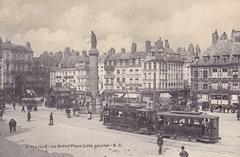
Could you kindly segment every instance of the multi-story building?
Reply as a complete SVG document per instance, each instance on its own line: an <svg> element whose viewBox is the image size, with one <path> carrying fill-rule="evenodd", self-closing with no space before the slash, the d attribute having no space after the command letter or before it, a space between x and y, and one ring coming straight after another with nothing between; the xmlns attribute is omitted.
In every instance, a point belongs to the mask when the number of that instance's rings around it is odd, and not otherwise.
<svg viewBox="0 0 240 157"><path fill-rule="evenodd" d="M18 77L22 75L23 75L24 72L29 71L33 60L33 52L31 48L31 46L29 42L26 43L26 46L18 45L14 44L9 41L3 42L0 38L0 62L1 60L0 67L0 89L8 89L12 91L15 89L15 93L23 92L21 91L23 90L19 87L22 85L18 84L17 83Z"/></svg>
<svg viewBox="0 0 240 157"><path fill-rule="evenodd" d="M112 90L116 92L138 93L139 91L146 90L171 90L182 89L184 88L183 71L183 65L184 61L181 57L180 54L175 52L169 48L169 44L167 40L165 40L165 44L163 47L163 43L160 38L155 44L155 46L151 46L151 41L146 41L146 51L137 51L137 44L133 43L131 50L132 51L126 54L125 49L121 49L121 53L115 53L114 49L110 50L106 59L105 60L105 68L106 72L105 79L105 86L107 90Z"/></svg>
<svg viewBox="0 0 240 157"><path fill-rule="evenodd" d="M198 94L198 100L200 99L201 102L206 102L210 104L219 105L228 105L236 103L239 103L240 87L240 31L232 30L230 40L225 32L219 38L217 30L212 35L212 43L210 47L191 65L191 76L193 94L194 93Z"/></svg>
<svg viewBox="0 0 240 157"><path fill-rule="evenodd" d="M74 56L65 61L70 65L69 63L72 63L71 66L63 66L67 64L61 63L63 64L59 64L59 66L51 69L50 72L50 86L53 87L67 87L74 88L78 91L89 91L89 58L86 56Z"/></svg>
<svg viewBox="0 0 240 157"><path fill-rule="evenodd" d="M106 72L104 68L104 66L105 60L107 56L108 55L104 54L100 56L99 55L98 62L98 68L99 82L98 81L99 85L99 92L101 93L105 90L104 77Z"/></svg>
<svg viewBox="0 0 240 157"><path fill-rule="evenodd" d="M185 48L181 47L180 46L177 50L177 52L182 56L180 57L184 59L183 70L183 76L184 84L185 88L190 88L191 84L191 65L195 60L196 57L197 59L201 52L199 45L195 45L197 46L195 48L193 44L191 44L189 45L187 51Z"/></svg>

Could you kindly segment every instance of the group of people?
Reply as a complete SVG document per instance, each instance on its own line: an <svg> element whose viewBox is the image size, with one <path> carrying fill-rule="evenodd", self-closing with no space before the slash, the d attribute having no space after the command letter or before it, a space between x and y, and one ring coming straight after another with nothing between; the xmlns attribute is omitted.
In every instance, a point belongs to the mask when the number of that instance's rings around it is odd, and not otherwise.
<svg viewBox="0 0 240 157"><path fill-rule="evenodd" d="M157 140L157 144L159 148L158 151L159 154L162 154L162 148L163 144L164 144L162 135L160 134L159 133ZM184 145L183 147L182 145L181 150L179 154L180 157L188 157L188 155L189 155L187 151L186 152Z"/></svg>
<svg viewBox="0 0 240 157"><path fill-rule="evenodd" d="M30 122L31 120L31 111L33 107L33 111L37 111L37 107L36 105L32 105L32 108L31 105L27 105L27 118L27 122ZM10 133L15 132L16 132L17 123L15 119L11 119L9 122L9 127ZM49 125L53 125L53 114L52 111L49 117ZM22 105L21 111L23 114L23 112L25 113L26 112L25 109L25 105L21 103L19 104ZM2 120L2 116L4 112L4 109L3 109L1 105L0 110L0 115ZM15 102L11 103L13 104L13 109L16 110L16 104ZM1 112L2 110L3 112Z"/></svg>

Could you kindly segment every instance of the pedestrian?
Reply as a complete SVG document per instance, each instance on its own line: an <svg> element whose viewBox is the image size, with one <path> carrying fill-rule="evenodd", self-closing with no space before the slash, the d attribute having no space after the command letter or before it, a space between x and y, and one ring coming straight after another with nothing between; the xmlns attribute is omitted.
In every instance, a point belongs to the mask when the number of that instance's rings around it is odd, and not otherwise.
<svg viewBox="0 0 240 157"><path fill-rule="evenodd" d="M103 121L103 110L101 108L100 115L100 120L98 121Z"/></svg>
<svg viewBox="0 0 240 157"><path fill-rule="evenodd" d="M240 108L239 106L237 113L237 120L240 120Z"/></svg>
<svg viewBox="0 0 240 157"><path fill-rule="evenodd" d="M158 153L161 154L162 154L162 151L163 139L161 135L161 134L158 135L157 144L159 147Z"/></svg>
<svg viewBox="0 0 240 157"><path fill-rule="evenodd" d="M30 122L31 118L31 113L32 112L28 111L27 116L27 122Z"/></svg>
<svg viewBox="0 0 240 157"><path fill-rule="evenodd" d="M210 108L211 113L212 112L213 112L214 109L212 105Z"/></svg>
<svg viewBox="0 0 240 157"><path fill-rule="evenodd" d="M15 102L13 102L13 106L14 110L16 110L16 106Z"/></svg>
<svg viewBox="0 0 240 157"><path fill-rule="evenodd" d="M49 125L53 125L53 114L52 111L49 117Z"/></svg>
<svg viewBox="0 0 240 157"><path fill-rule="evenodd" d="M14 132L13 131L13 120L12 118L9 122L9 125L10 133Z"/></svg>
<svg viewBox="0 0 240 157"><path fill-rule="evenodd" d="M189 155L187 151L183 150L185 149L183 145L181 148L182 150L179 154L180 157L188 157L188 155Z"/></svg>
<svg viewBox="0 0 240 157"><path fill-rule="evenodd" d="M16 132L16 129L17 123L13 118L12 125L13 132Z"/></svg>
<svg viewBox="0 0 240 157"><path fill-rule="evenodd" d="M23 103L21 112L24 112L25 114L25 107Z"/></svg>
<svg viewBox="0 0 240 157"><path fill-rule="evenodd" d="M35 103L33 110L35 111L39 110L37 108L37 105Z"/></svg>
<svg viewBox="0 0 240 157"><path fill-rule="evenodd" d="M91 120L92 118L92 112L90 111L88 111L88 120Z"/></svg>
<svg viewBox="0 0 240 157"><path fill-rule="evenodd" d="M2 118L4 113L4 108L0 108L0 114L1 120L2 122Z"/></svg>

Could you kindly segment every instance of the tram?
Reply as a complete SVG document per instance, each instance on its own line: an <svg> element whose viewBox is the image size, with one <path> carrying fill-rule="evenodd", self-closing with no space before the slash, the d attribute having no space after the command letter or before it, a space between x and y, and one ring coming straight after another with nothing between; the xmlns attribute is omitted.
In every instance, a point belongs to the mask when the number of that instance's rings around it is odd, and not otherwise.
<svg viewBox="0 0 240 157"><path fill-rule="evenodd" d="M128 131L137 133L148 134L153 134L154 128L153 129L154 123L154 118L156 111L149 109L144 108L144 106L130 106L118 105L116 106L106 106L103 111L103 124L111 128L119 130Z"/></svg>
<svg viewBox="0 0 240 157"><path fill-rule="evenodd" d="M219 133L219 117L205 114L198 112L171 111L169 112L157 112L151 109L147 109L143 106L132 106L126 105L128 106L109 106L104 108L103 113L103 124L109 128L123 131L127 131L135 133L148 134L157 134L161 133L165 138L180 139L185 139L190 141L194 141L210 143L215 143L220 140Z"/></svg>
<svg viewBox="0 0 240 157"><path fill-rule="evenodd" d="M169 112L164 112L155 114L156 116L156 130L161 133L166 137L177 139L178 138L184 138L190 140L188 141L195 140L201 142L212 143L216 143L220 139L219 134L219 117L215 116L208 115L200 112L188 112L176 111L173 111Z"/></svg>

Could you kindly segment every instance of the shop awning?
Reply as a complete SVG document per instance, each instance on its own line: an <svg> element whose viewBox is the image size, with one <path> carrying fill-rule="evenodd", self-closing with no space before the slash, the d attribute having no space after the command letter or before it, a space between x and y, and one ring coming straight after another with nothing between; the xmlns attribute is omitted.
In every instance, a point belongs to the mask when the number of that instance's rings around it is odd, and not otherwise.
<svg viewBox="0 0 240 157"><path fill-rule="evenodd" d="M126 98L136 98L140 95L139 94L131 93L127 93L123 96Z"/></svg>
<svg viewBox="0 0 240 157"><path fill-rule="evenodd" d="M169 98L170 98L172 97L173 96L168 93L160 93L160 97Z"/></svg>

